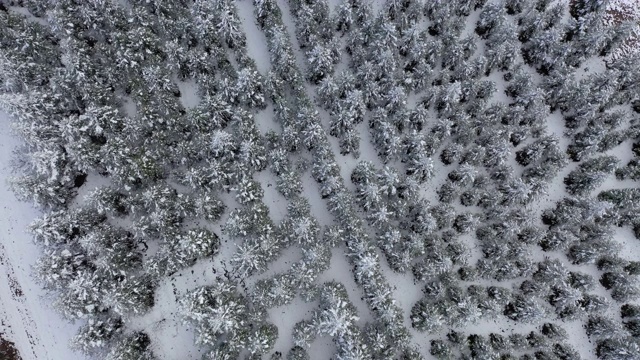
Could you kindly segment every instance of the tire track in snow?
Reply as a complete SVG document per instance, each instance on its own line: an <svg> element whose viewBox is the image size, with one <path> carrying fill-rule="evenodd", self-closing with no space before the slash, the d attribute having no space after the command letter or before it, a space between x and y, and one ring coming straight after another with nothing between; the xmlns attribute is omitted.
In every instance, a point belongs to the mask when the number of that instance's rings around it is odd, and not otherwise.
<svg viewBox="0 0 640 360"><path fill-rule="evenodd" d="M20 284L16 277L12 263L6 254L6 250L3 244L0 242L0 266L5 274L6 284L10 291L7 293L4 291L0 291L0 302L3 308L3 318L2 322L4 325L5 319L10 324L17 325L16 319L11 319L12 315L10 309L14 308L18 314L19 319L24 331L29 347L31 354L30 358L35 360L39 359L38 352L46 354L46 349L42 349L38 350L39 345L36 338L32 334L38 334L37 326L30 314L24 293ZM17 341L17 335L11 325L6 325L14 336L13 341ZM26 358L24 347L22 357Z"/></svg>

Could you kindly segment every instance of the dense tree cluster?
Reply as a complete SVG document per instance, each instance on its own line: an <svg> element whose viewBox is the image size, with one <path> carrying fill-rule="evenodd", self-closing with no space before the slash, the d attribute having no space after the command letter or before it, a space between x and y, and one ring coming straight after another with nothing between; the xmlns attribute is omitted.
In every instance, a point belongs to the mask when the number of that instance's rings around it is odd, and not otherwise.
<svg viewBox="0 0 640 360"><path fill-rule="evenodd" d="M211 352L208 356L213 359L222 358L237 358L242 351L246 349L252 354L265 354L271 351L278 335L277 327L267 322L261 314L259 308L255 308L241 295L237 291L234 285L223 279L219 279L214 285L198 288L189 293L182 299L180 311L186 319L195 325L197 343L212 348Z"/></svg>
<svg viewBox="0 0 640 360"><path fill-rule="evenodd" d="M69 320L82 320L71 347L90 356L114 360L162 358L154 331L132 326L160 301L158 289L200 264L217 273L176 294L180 317L195 330L195 343L206 349L205 359L311 359L310 344L319 337L330 337L335 344L335 359L581 359L564 329L553 321L581 321L598 357L605 360L640 358L639 260L623 252L620 227L629 227L640 239L640 191L632 184L640 178L640 52L631 51L640 15L622 14L613 1L382 0L375 4L362 0L277 0L83 1L12 0L0 2L0 109L9 114L24 146L16 150L11 186L19 199L35 202L44 212L29 228L43 252L34 269L35 278L52 294L54 307ZM295 320L292 349L275 349L280 334L270 310L291 305L298 297L314 306L310 316ZM496 319L537 328L529 333L463 334L466 326ZM387 269L423 290L418 300L401 306L397 285L388 280ZM332 271L332 254L344 250L351 271L328 282L321 274ZM408 327L433 336L428 350L414 347L422 342ZM278 271L268 270L293 249L297 255ZM351 276L358 288L350 293L344 283ZM256 40L269 52L255 57ZM372 316L357 313L360 299Z"/></svg>
<svg viewBox="0 0 640 360"><path fill-rule="evenodd" d="M441 360L460 358L481 359L491 359L495 358L510 359L580 359L579 353L568 342L568 332L556 323L543 323L537 330L526 333L513 333L507 336L497 333L491 333L487 335L473 334L467 335L461 332L452 331L447 334L446 339L438 339L432 340L430 354L435 358Z"/></svg>

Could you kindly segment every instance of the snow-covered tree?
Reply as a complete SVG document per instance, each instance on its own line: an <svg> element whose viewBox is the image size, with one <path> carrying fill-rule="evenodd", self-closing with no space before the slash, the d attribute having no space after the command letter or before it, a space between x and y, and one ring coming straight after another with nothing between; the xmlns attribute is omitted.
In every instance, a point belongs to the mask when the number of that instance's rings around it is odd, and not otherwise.
<svg viewBox="0 0 640 360"><path fill-rule="evenodd" d="M122 316L139 315L143 314L153 307L155 303L155 291L157 286L157 282L152 276L145 274L134 276L128 276L121 279L119 283L113 284L108 287L103 287L103 289L101 301L106 305L111 307L113 311Z"/></svg>
<svg viewBox="0 0 640 360"><path fill-rule="evenodd" d="M306 245L315 243L320 229L317 220L312 216L310 206L307 200L303 198L296 198L287 206L287 213L288 217L280 224L280 230L287 239L287 242L289 242Z"/></svg>
<svg viewBox="0 0 640 360"><path fill-rule="evenodd" d="M345 337L352 331L351 327L353 327L358 318L356 308L349 302L345 287L338 283L327 283L323 285L323 290L320 300L319 309L313 314L312 321L317 332L324 335L341 337Z"/></svg>
<svg viewBox="0 0 640 360"><path fill-rule="evenodd" d="M250 107L261 108L266 107L263 80L257 70L248 68L245 68L238 71L236 83L234 89L237 94L237 100L240 104L244 104Z"/></svg>
<svg viewBox="0 0 640 360"><path fill-rule="evenodd" d="M411 316L412 327L420 331L423 331L429 333L434 333L442 328L446 323L446 319L440 312L437 305L427 302L422 301L417 303L412 307Z"/></svg>
<svg viewBox="0 0 640 360"><path fill-rule="evenodd" d="M154 360L158 358L153 353L150 347L151 341L146 333L142 332L137 332L127 336L115 344L106 356L105 360Z"/></svg>
<svg viewBox="0 0 640 360"><path fill-rule="evenodd" d="M606 360L631 360L639 356L640 356L640 345L636 339L631 337L627 337L625 338L609 338L599 341L597 345L596 353L599 359Z"/></svg>
<svg viewBox="0 0 640 360"><path fill-rule="evenodd" d="M220 346L220 342L225 336L230 341L236 341L231 345L236 348L244 346L246 339L242 338L241 332L247 325L247 307L245 299L237 293L236 288L229 282L220 279L211 286L197 288L187 293L180 301L180 312L185 319L189 321L195 326L197 343L209 346L213 348Z"/></svg>
<svg viewBox="0 0 640 360"><path fill-rule="evenodd" d="M254 301L267 308L277 307L289 304L293 301L298 285L298 281L295 274L289 273L282 273L270 278L257 281L253 293L256 298Z"/></svg>
<svg viewBox="0 0 640 360"><path fill-rule="evenodd" d="M529 298L522 296L517 296L508 303L503 313L512 320L526 322L533 322L540 319L546 315L546 308L535 299Z"/></svg>
<svg viewBox="0 0 640 360"><path fill-rule="evenodd" d="M430 346L430 354L435 358L439 360L447 360L454 359L454 353L451 347L448 343L444 341L439 339L434 339L436 340L431 340Z"/></svg>
<svg viewBox="0 0 640 360"><path fill-rule="evenodd" d="M265 324L260 326L252 331L247 340L248 344L247 349L251 354L257 354L261 355L269 353L273 348L278 337L278 329L275 325L271 324Z"/></svg>
<svg viewBox="0 0 640 360"><path fill-rule="evenodd" d="M71 347L80 351L86 354L95 354L107 348L111 343L112 339L116 337L122 330L123 322L119 317L114 317L107 315L103 317L91 318L85 323L71 341Z"/></svg>
<svg viewBox="0 0 640 360"><path fill-rule="evenodd" d="M604 182L605 178L614 171L618 162L617 158L613 156L603 156L591 159L590 159L581 163L578 168L567 175L564 180L568 192L573 195L585 195L592 191Z"/></svg>
<svg viewBox="0 0 640 360"><path fill-rule="evenodd" d="M614 300L622 302L637 298L640 294L637 277L621 271L609 271L604 273L600 279L600 283L607 289L611 290L611 295Z"/></svg>
<svg viewBox="0 0 640 360"><path fill-rule="evenodd" d="M310 356L307 351L303 348L299 346L293 346L287 354L286 360L310 360Z"/></svg>
<svg viewBox="0 0 640 360"><path fill-rule="evenodd" d="M242 47L245 46L246 38L242 30L242 26L233 3L229 1L219 1L215 2L201 1L196 1L191 8L191 15L193 19L196 33L198 34L199 39L215 43L217 38L231 48L238 46Z"/></svg>

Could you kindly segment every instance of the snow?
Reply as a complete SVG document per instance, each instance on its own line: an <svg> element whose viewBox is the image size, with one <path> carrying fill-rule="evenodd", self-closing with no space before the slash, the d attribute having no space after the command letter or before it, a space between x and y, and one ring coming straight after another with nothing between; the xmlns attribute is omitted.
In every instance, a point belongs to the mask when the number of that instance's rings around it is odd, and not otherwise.
<svg viewBox="0 0 640 360"><path fill-rule="evenodd" d="M150 312L137 319L133 319L131 328L135 329L146 330L150 337L154 353L161 355L163 359L180 359L186 356L191 359L200 357L204 352L202 348L194 346L195 334L182 320L177 310L178 299L188 291L197 287L210 284L209 280L214 278L212 271L212 264L210 260L204 260L197 263L192 267L178 272L162 282L156 292L156 304Z"/></svg>
<svg viewBox="0 0 640 360"><path fill-rule="evenodd" d="M279 332L277 341L274 347L274 351L278 351L285 355L293 346L293 329L296 323L303 320L311 318L312 313L317 307L317 302L305 302L298 297L291 304L272 308L268 311L270 318L277 327ZM331 338L318 338L310 348L310 355L314 358L322 358L327 346L332 346Z"/></svg>
<svg viewBox="0 0 640 360"><path fill-rule="evenodd" d="M260 73L264 76L266 76L271 66L268 54L267 42L263 32L258 27L255 21L255 16L253 12L253 1L237 1L235 4L246 35L248 53L251 58L253 58Z"/></svg>
<svg viewBox="0 0 640 360"><path fill-rule="evenodd" d="M23 359L42 360L77 359L86 359L83 355L72 351L68 346L69 341L80 324L70 324L51 308L51 299L31 277L31 269L41 252L26 231L27 227L41 212L29 204L18 201L7 185L7 181L12 174L11 163L13 151L21 142L11 134L9 119L5 113L0 112L0 196L3 200L0 210L0 228L3 232L0 238L0 308L0 333L15 343Z"/></svg>
<svg viewBox="0 0 640 360"><path fill-rule="evenodd" d="M276 186L276 182L273 174L268 171L263 171L254 175L254 179L260 183L263 190L265 190L263 201L269 208L269 214L274 223L279 223L286 216L288 200L275 189Z"/></svg>
<svg viewBox="0 0 640 360"><path fill-rule="evenodd" d="M135 117L137 113L137 107L134 101L129 96L125 96L123 100L123 104L122 107L125 114L127 116L131 118Z"/></svg>
<svg viewBox="0 0 640 360"><path fill-rule="evenodd" d="M357 286L353 277L351 269L352 267L349 263L346 256L348 251L345 246L340 246L332 249L331 268L319 276L317 283L322 283L337 280L345 286L351 303L358 309L359 320L355 323L361 325L372 320L373 316L363 299L364 294L361 288Z"/></svg>
<svg viewBox="0 0 640 360"><path fill-rule="evenodd" d="M334 224L334 220L333 217L325 206L322 206L323 201L318 190L318 185L312 177L309 171L302 176L302 192L306 197L308 199L311 206L311 212L321 226L329 226Z"/></svg>
<svg viewBox="0 0 640 360"><path fill-rule="evenodd" d="M200 98L197 92L198 87L195 80L191 79L192 80L182 81L174 80L177 84L181 93L180 100L182 104L185 108L192 108L198 105Z"/></svg>
<svg viewBox="0 0 640 360"><path fill-rule="evenodd" d="M269 103L265 109L257 112L254 116L256 124L262 135L264 135L270 131L278 133L280 132L280 126L275 120L275 115L273 107L273 104Z"/></svg>

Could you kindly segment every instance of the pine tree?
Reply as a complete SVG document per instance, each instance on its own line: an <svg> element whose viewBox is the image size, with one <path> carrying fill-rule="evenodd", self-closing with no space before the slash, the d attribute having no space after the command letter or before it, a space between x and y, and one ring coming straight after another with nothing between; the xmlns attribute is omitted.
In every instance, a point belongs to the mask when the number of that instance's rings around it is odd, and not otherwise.
<svg viewBox="0 0 640 360"><path fill-rule="evenodd" d="M145 274L140 275L124 277L119 283L111 285L107 287L103 287L102 300L104 304L111 307L114 312L122 316L141 315L150 310L154 305L155 301L154 297L157 283L152 276Z"/></svg>
<svg viewBox="0 0 640 360"><path fill-rule="evenodd" d="M252 331L247 340L248 344L247 348L251 354L257 354L261 355L269 353L273 348L278 337L278 329L275 325L271 324L265 324Z"/></svg>
<svg viewBox="0 0 640 360"><path fill-rule="evenodd" d="M335 49L335 44L328 43L330 44L316 44L311 47L311 49L306 52L309 73L308 77L311 82L317 84L321 82L324 78L333 73L335 65L339 60L337 49Z"/></svg>
<svg viewBox="0 0 640 360"><path fill-rule="evenodd" d="M237 78L235 86L235 90L237 94L237 101L240 103L252 108L265 108L266 106L263 81L262 78L256 69L248 68L244 68L237 72Z"/></svg>
<svg viewBox="0 0 640 360"><path fill-rule="evenodd" d="M606 360L631 360L640 356L640 346L635 338L628 337L626 338L609 338L599 341L597 345L596 352L599 359Z"/></svg>
<svg viewBox="0 0 640 360"><path fill-rule="evenodd" d="M307 351L303 348L299 346L293 346L287 354L286 360L310 360L310 357Z"/></svg>
<svg viewBox="0 0 640 360"><path fill-rule="evenodd" d="M345 337L351 332L355 322L358 320L356 308L349 302L346 290L342 284L336 283L326 283L323 287L323 292L320 299L319 309L313 315L313 323L318 333L330 336Z"/></svg>
<svg viewBox="0 0 640 360"><path fill-rule="evenodd" d="M611 290L611 295L614 300L622 302L637 298L640 294L637 277L628 274L624 272L614 270L612 271L605 272L600 279L600 282L606 289Z"/></svg>
<svg viewBox="0 0 640 360"><path fill-rule="evenodd" d="M292 302L295 296L298 282L294 273L283 273L267 279L259 280L256 284L253 292L256 299L255 301L266 308L278 307L289 304Z"/></svg>
<svg viewBox="0 0 640 360"><path fill-rule="evenodd" d="M200 40L209 39L219 39L225 43L229 48L245 47L246 39L241 29L240 19L238 18L235 7L231 2L225 1L221 1L214 3L203 1L196 1L191 10L191 14L194 21L195 30ZM205 40L209 42L213 40Z"/></svg>
<svg viewBox="0 0 640 360"><path fill-rule="evenodd" d="M585 325L586 332L589 338L601 339L614 337L622 335L622 329L619 323L618 323L609 317L602 315L591 315Z"/></svg>
<svg viewBox="0 0 640 360"><path fill-rule="evenodd" d="M150 350L151 341L146 333L142 332L136 332L126 337L115 344L105 358L107 360L155 360L156 358L151 349Z"/></svg>
<svg viewBox="0 0 640 360"><path fill-rule="evenodd" d="M485 38L491 34L491 31L501 24L501 23L506 21L505 16L505 12L503 8L498 4L494 3L489 3L483 7L478 20L475 30L477 34Z"/></svg>
<svg viewBox="0 0 640 360"><path fill-rule="evenodd" d="M103 317L91 318L85 323L71 341L71 347L80 351L86 354L95 354L107 348L115 337L122 331L123 323L120 318L107 315Z"/></svg>
<svg viewBox="0 0 640 360"><path fill-rule="evenodd" d="M539 303L535 299L527 298L521 296L517 296L507 304L504 311L504 315L515 321L530 322L536 321L546 315L546 309Z"/></svg>
<svg viewBox="0 0 640 360"><path fill-rule="evenodd" d="M454 359L454 354L452 349L450 345L444 341L439 339L431 340L430 354L439 360L449 360Z"/></svg>
<svg viewBox="0 0 640 360"><path fill-rule="evenodd" d="M247 310L245 299L237 293L235 287L229 282L220 279L214 285L197 288L187 293L180 301L180 312L185 319L193 323L195 327L197 343L214 347L220 346L220 341L224 335L231 341L238 341L232 347L243 347L242 339L237 338L238 332L247 326L246 314Z"/></svg>
<svg viewBox="0 0 640 360"><path fill-rule="evenodd" d="M106 307L102 304L103 298L102 290L105 286L104 279L99 278L96 274L90 271L83 271L75 275L73 279L65 290L60 292L53 304L54 308L61 313L63 317L72 320L85 318L106 310Z"/></svg>
<svg viewBox="0 0 640 360"><path fill-rule="evenodd" d="M582 162L577 169L570 172L564 180L568 192L573 195L585 195L592 191L604 182L605 178L614 171L618 162L618 159L612 156L602 156Z"/></svg>
<svg viewBox="0 0 640 360"><path fill-rule="evenodd" d="M490 342L485 337L478 335L469 335L467 342L473 358L484 359L490 359L496 357L497 355L494 349L490 346Z"/></svg>
<svg viewBox="0 0 640 360"><path fill-rule="evenodd" d="M411 317L412 327L420 331L431 333L434 333L439 330L445 325L446 321L445 317L440 313L436 305L424 301L420 301L413 306L411 312Z"/></svg>

